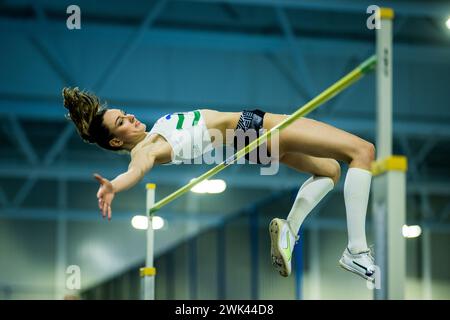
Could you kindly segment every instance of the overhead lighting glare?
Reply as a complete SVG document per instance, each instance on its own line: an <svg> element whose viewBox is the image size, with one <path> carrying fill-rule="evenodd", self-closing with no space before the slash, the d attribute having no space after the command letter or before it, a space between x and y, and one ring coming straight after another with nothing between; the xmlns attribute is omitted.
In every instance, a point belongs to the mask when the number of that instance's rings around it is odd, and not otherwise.
<svg viewBox="0 0 450 320"><path fill-rule="evenodd" d="M197 193L210 193L214 194L215 193L219 193L223 192L226 188L226 183L224 180L218 179L214 179L212 180L205 180L201 182L192 188L191 191Z"/></svg>
<svg viewBox="0 0 450 320"><path fill-rule="evenodd" d="M420 236L422 231L420 226L416 225L412 225L410 226L404 225L402 229L402 233L405 238L415 238L419 236Z"/></svg>
<svg viewBox="0 0 450 320"><path fill-rule="evenodd" d="M147 230L148 226L148 216L138 215L132 218L131 222L132 226L136 229L143 230ZM154 230L156 230L161 229L164 225L164 219L158 216L153 216L152 221L152 225Z"/></svg>

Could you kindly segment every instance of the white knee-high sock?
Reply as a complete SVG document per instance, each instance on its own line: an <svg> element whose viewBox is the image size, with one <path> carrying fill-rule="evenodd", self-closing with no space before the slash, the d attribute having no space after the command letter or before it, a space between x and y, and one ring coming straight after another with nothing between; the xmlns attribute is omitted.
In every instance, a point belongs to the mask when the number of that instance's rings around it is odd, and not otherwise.
<svg viewBox="0 0 450 320"><path fill-rule="evenodd" d="M365 231L365 221L369 197L372 174L371 172L360 168L349 168L346 177L344 185L344 200L346 209L348 236L348 247L351 252L356 253L367 250L367 245Z"/></svg>
<svg viewBox="0 0 450 320"><path fill-rule="evenodd" d="M331 178L327 177L312 176L308 180L304 182L299 191L297 195L293 205L287 219L291 228L291 231L297 235L301 225L306 217L311 211L320 201L328 192L332 190L334 186L334 182Z"/></svg>

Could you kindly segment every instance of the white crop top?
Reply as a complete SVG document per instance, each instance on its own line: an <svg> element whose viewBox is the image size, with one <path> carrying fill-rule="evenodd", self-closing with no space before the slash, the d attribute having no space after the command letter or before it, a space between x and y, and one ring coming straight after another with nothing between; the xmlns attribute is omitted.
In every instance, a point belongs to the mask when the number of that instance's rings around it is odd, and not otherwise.
<svg viewBox="0 0 450 320"><path fill-rule="evenodd" d="M171 113L159 118L150 131L145 139L137 144L131 151L132 162L140 153L145 152L148 138L150 135L155 133L161 135L169 143L173 150L172 161L164 165L175 164L181 164L185 160L197 158L201 155L214 149L211 140L206 124L202 115L201 110L194 110L194 111Z"/></svg>

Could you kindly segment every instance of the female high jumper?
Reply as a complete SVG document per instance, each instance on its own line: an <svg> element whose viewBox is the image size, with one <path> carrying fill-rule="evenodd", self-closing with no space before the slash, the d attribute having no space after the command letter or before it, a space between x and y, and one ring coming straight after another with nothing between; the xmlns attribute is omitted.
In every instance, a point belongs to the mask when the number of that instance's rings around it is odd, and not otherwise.
<svg viewBox="0 0 450 320"><path fill-rule="evenodd" d="M375 149L373 144L354 135L319 121L304 117L297 120L279 132L278 143L279 152L271 152L271 141L267 141L267 153L272 155L272 161L278 161L298 171L313 175L302 184L291 209L286 219L273 218L269 226L271 241L271 262L283 277L290 276L293 249L298 238L297 234L303 221L311 211L338 182L340 177L340 161L348 162L349 168L345 177L344 192L348 234L348 242L339 263L343 268L371 281L375 279L375 268L374 259L366 243L365 224L371 181L371 164L375 157ZM150 131L133 115L118 109L109 109L92 93L81 91L77 88L64 88L62 92L64 99L64 105L69 111L68 117L73 121L79 134L84 141L95 144L107 150L129 152L131 158L128 170L110 181L98 174L94 175L100 184L97 195L99 208L103 216L111 219L111 204L116 194L137 184L156 164L179 164L184 159L183 150L193 150L191 157L196 156L221 144L212 138L219 131L224 138L231 132L254 130L259 134L260 130L269 130L284 120L287 115L264 112L258 109L239 112L221 112L209 109L204 109L169 114L159 118ZM192 139L200 133L204 137L199 144L198 139ZM236 139L232 145L236 150ZM273 154L277 154L275 160Z"/></svg>

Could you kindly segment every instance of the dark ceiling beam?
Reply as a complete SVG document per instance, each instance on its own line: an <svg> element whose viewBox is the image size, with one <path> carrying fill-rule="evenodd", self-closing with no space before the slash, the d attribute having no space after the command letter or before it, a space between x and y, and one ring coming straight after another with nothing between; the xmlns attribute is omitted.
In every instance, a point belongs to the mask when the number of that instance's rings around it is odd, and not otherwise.
<svg viewBox="0 0 450 320"><path fill-rule="evenodd" d="M283 35L250 34L243 32L226 32L206 30L171 29L156 27L144 31L140 40L143 46L159 47L205 49L220 50L233 52L237 51L261 53L289 53L290 48ZM352 35L342 37L328 36L319 37L312 35L296 36L303 46L307 47L310 54L328 52L334 56L347 57L354 55L366 54L367 50L375 46L375 36L355 39ZM67 29L61 28L61 23L57 21L48 21L45 25L39 24L30 19L0 17L0 33L6 36L16 34L29 34L33 32L51 37L60 37L64 38L67 34ZM402 43L397 41L395 45L394 57L398 57L405 61L430 61L447 63L450 50L447 46L426 44L409 43ZM86 37L97 43L108 41L112 44L117 45L123 44L119 39L128 38L131 33L135 31L135 27L115 24L86 22L82 25L84 30L90 31L78 34L74 40L78 41ZM357 58L366 58L361 56Z"/></svg>
<svg viewBox="0 0 450 320"><path fill-rule="evenodd" d="M176 0L176 1L185 3L189 2L194 3L215 3L219 4L224 3L237 5L256 6L264 6L273 7L277 6L285 8L338 12L352 12L366 14L366 10L368 6L375 4L381 7L388 7L393 8L396 14L409 16L447 18L450 11L450 3L443 1L392 1L380 0L375 2L370 0L335 0L331 1L327 0L316 0L312 1L308 0Z"/></svg>

